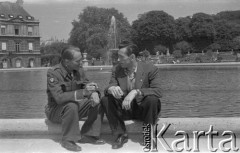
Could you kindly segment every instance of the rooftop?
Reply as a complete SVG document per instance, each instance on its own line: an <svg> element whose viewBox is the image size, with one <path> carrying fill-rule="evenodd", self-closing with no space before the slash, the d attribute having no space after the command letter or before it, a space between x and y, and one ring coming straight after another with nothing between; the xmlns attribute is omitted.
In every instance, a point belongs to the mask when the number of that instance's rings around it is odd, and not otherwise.
<svg viewBox="0 0 240 153"><path fill-rule="evenodd" d="M6 20L10 19L17 18L21 19L34 21L34 17L31 16L20 4L16 3L9 2L5 1L7 2L0 2L0 19L8 19Z"/></svg>

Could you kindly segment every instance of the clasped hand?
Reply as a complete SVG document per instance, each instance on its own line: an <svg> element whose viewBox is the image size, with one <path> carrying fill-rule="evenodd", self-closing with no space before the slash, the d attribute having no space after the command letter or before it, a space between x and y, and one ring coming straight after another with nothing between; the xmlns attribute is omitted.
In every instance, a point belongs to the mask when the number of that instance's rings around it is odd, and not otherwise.
<svg viewBox="0 0 240 153"><path fill-rule="evenodd" d="M122 108L127 110L131 109L131 103L136 96L137 95L137 91L136 90L132 90L124 99L122 103ZM123 96L123 92L119 86L113 86L109 88L108 91L111 94L117 99L119 99Z"/></svg>
<svg viewBox="0 0 240 153"><path fill-rule="evenodd" d="M131 109L131 103L136 96L137 95L137 91L136 90L132 90L124 99L122 103L122 108L127 110Z"/></svg>
<svg viewBox="0 0 240 153"><path fill-rule="evenodd" d="M115 99L119 99L123 96L123 92L119 86L112 86L108 89L108 93L113 95L113 97L117 98Z"/></svg>
<svg viewBox="0 0 240 153"><path fill-rule="evenodd" d="M86 84L85 93L87 92L87 95L90 95L90 99L91 99L93 103L92 102L92 106L94 106L100 103L100 99L98 93L95 91L99 88L98 87L97 83L91 82L92 83L88 83Z"/></svg>
<svg viewBox="0 0 240 153"><path fill-rule="evenodd" d="M90 97L90 98L92 101L92 105L93 107L100 103L100 99L98 93L97 92L93 92Z"/></svg>
<svg viewBox="0 0 240 153"><path fill-rule="evenodd" d="M92 90L92 92L97 90L98 88L98 87L97 83L91 82L92 83L87 83L86 86L85 90L86 88L86 90L91 92Z"/></svg>

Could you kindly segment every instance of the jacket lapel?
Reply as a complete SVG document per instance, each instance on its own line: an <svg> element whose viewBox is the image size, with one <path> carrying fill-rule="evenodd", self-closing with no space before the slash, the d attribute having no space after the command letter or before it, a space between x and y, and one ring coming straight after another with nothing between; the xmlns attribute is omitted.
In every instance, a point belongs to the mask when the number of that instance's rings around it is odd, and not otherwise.
<svg viewBox="0 0 240 153"><path fill-rule="evenodd" d="M140 89L141 88L143 83L144 75L145 74L144 71L142 64L143 63L138 62L138 65L136 74L135 85L136 89Z"/></svg>
<svg viewBox="0 0 240 153"><path fill-rule="evenodd" d="M126 94L128 90L127 77L128 76L126 76L118 78L119 83L120 87L124 93L125 94Z"/></svg>
<svg viewBox="0 0 240 153"><path fill-rule="evenodd" d="M118 68L116 74L119 85L123 92L126 94L128 89L127 78L126 74L124 73L124 69L122 68Z"/></svg>

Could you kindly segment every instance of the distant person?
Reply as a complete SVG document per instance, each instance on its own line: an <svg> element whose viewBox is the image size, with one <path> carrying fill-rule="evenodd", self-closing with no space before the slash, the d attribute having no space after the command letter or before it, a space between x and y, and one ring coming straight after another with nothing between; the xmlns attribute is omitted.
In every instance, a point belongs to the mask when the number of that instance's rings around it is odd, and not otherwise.
<svg viewBox="0 0 240 153"><path fill-rule="evenodd" d="M134 119L142 121L147 124L155 125L157 121L161 108L161 103L159 99L162 96L160 86L161 80L160 76L159 69L151 63L137 62L135 54L133 54L133 45L127 42L123 42L119 45L118 58L119 63L113 67L112 72L112 76L110 82L108 86L105 90L105 97L102 98L101 103L108 119L112 133L116 140L112 144L112 149L117 149L122 147L128 140L128 136L125 124L123 119Z"/></svg>
<svg viewBox="0 0 240 153"><path fill-rule="evenodd" d="M62 50L62 61L58 64L48 70L47 75L47 87L48 103L45 108L46 115L49 120L55 123L61 123L62 127L62 146L67 149L73 151L80 151L81 147L75 143L85 143L102 144L106 143L100 138L101 125L100 98L96 83L90 83L86 77L82 67L82 56L79 48L70 46ZM87 119L83 125L80 132L79 127L79 120L87 116Z"/></svg>

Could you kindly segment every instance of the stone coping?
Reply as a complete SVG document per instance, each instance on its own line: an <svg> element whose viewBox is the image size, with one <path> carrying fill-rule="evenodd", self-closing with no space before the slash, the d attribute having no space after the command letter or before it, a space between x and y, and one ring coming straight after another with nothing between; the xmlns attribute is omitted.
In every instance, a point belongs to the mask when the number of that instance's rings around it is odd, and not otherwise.
<svg viewBox="0 0 240 153"><path fill-rule="evenodd" d="M235 65L240 65L240 62L221 62L219 63L188 63L172 64L154 64L158 67L167 67L171 66L172 67L189 66L226 66L230 65L228 66ZM32 68L14 68L4 69L0 69L0 71L22 71L39 70L46 70L50 68L51 67L36 67ZM84 66L85 69L94 70L102 70L107 69L107 70L112 68L112 65L101 65L99 66Z"/></svg>
<svg viewBox="0 0 240 153"><path fill-rule="evenodd" d="M210 126L212 125L214 131L218 131L221 135L223 131L231 131L235 133L240 134L240 118L230 117L232 118L159 118L158 123L158 131L160 131L164 124L166 125L171 124L166 131L166 135L173 135L178 131L184 131L191 134L195 131L205 131L205 132L209 131ZM0 137L8 137L20 135L39 135L46 136L61 135L61 125L52 123L46 119L0 119ZM129 133L142 133L142 122L130 120L125 121L126 126ZM103 124L101 130L103 134L112 134L108 124L108 120L104 119ZM79 121L81 127L84 121Z"/></svg>

